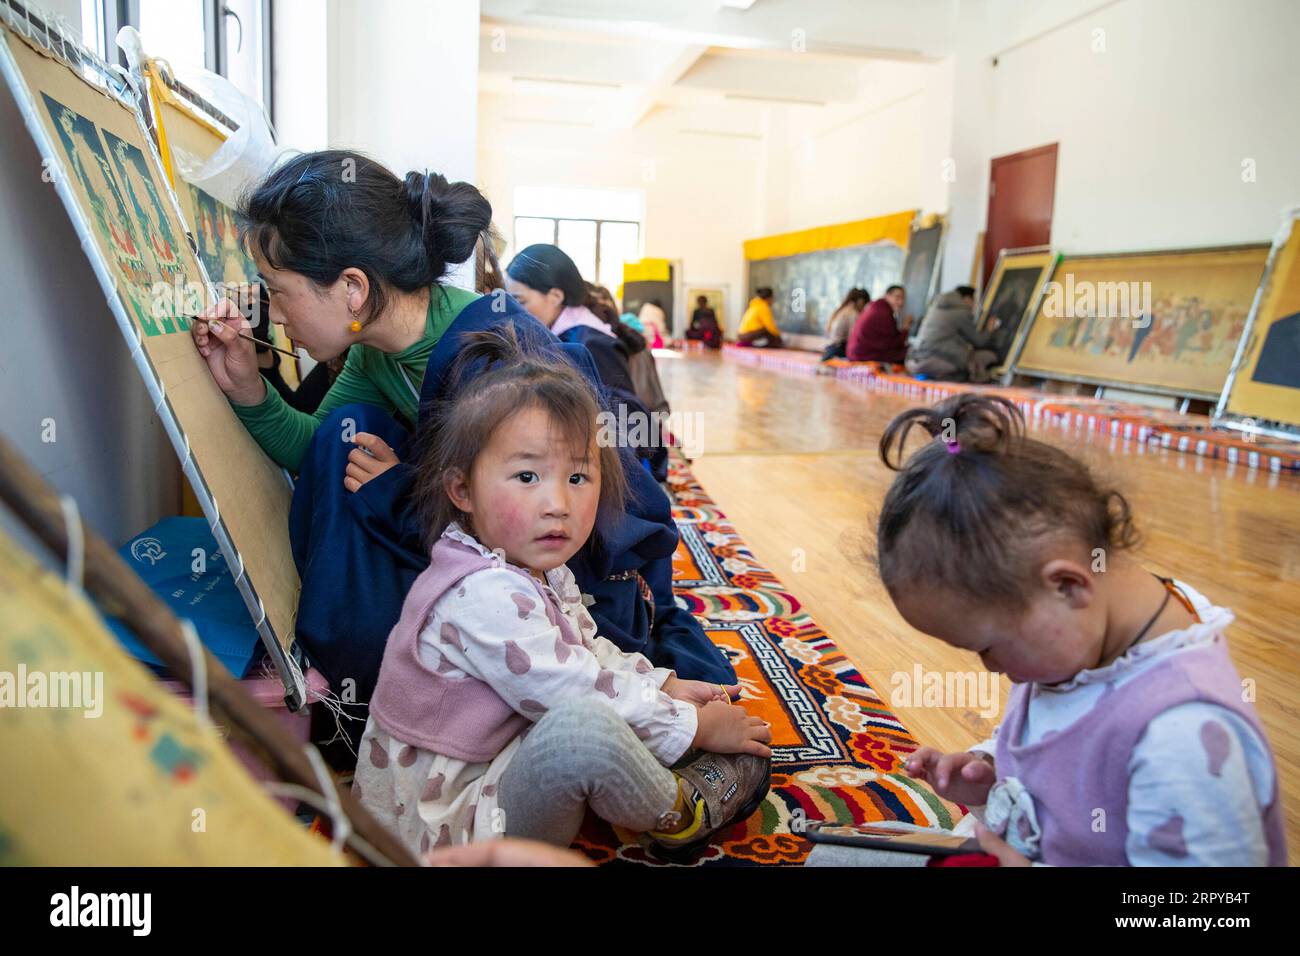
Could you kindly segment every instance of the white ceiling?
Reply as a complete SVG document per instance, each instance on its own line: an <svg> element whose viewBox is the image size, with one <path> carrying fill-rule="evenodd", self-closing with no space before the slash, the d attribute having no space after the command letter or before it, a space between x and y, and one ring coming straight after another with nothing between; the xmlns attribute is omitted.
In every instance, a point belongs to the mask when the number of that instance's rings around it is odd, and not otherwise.
<svg viewBox="0 0 1300 956"><path fill-rule="evenodd" d="M912 72L951 53L957 0L611 0L481 0L480 89L487 117L630 131L652 114L674 113L678 131L701 130L740 135L757 128L773 108L789 107L816 124L818 113L831 118L847 106L870 102L874 90L889 72Z"/></svg>

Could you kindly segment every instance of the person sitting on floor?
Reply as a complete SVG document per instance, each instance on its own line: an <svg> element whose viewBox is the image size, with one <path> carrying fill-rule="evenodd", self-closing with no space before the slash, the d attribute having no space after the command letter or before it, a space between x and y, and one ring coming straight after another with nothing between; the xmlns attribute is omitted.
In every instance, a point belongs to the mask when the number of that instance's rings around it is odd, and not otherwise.
<svg viewBox="0 0 1300 956"><path fill-rule="evenodd" d="M491 204L469 183L449 183L440 175L414 171L404 179L363 156L343 150L296 155L275 169L241 202L242 239L271 293L271 316L312 358L325 363L349 348L347 364L312 416L292 408L259 374L253 344L239 334L252 326L229 298L215 303L191 329L195 347L248 432L274 462L297 474L287 523L294 562L302 581L294 632L312 662L340 693L349 680L354 702L341 705L353 713L370 700L387 639L411 584L429 562L410 495L414 472L407 450L429 402L445 397L444 380L465 334L504 326L570 362L599 388L611 414L635 395L609 402L589 348L559 340L510 296L482 296L444 284L447 263L467 261L491 219ZM668 497L630 454L624 457L630 492L623 520L575 555L570 566L605 637L687 678L732 683L736 672L687 608L675 604L671 560L680 539ZM344 182L336 175L341 163L355 164L355 181Z"/></svg>
<svg viewBox="0 0 1300 956"><path fill-rule="evenodd" d="M722 333L715 312L708 304L707 296L701 295L697 297L697 308L693 311L689 327L685 333L687 339L701 341L707 347L713 349L720 349L722 341Z"/></svg>
<svg viewBox="0 0 1300 956"><path fill-rule="evenodd" d="M988 369L997 358L997 353L988 347L993 343L998 326L996 317L989 328L982 333L976 329L974 313L974 288L960 285L956 290L937 296L926 315L917 338L906 360L908 373L933 379L982 383L989 381Z"/></svg>
<svg viewBox="0 0 1300 956"><path fill-rule="evenodd" d="M639 341L644 352L645 337L629 329L614 329L592 309L602 308L596 288L583 280L575 263L562 249L552 244L534 244L519 252L505 270L506 289L528 312L548 327L562 341L584 346L590 353L615 406L626 406L624 414L634 416L624 420L635 421L649 412L640 399L631 369L629 352ZM650 472L658 482L666 480L668 463L666 443L642 438L637 441L637 455L645 459ZM615 308L604 313L618 321Z"/></svg>
<svg viewBox="0 0 1300 956"><path fill-rule="evenodd" d="M1085 463L1051 444L1026 436L1023 413L1006 398L966 392L932 407L906 410L887 425L878 449L885 465L898 473L879 510L875 554L881 580L904 621L952 647L977 654L986 668L1013 681L1002 721L991 739L956 754L923 747L908 757L904 768L946 800L967 806L990 832L980 834L981 846L1002 865L1111 866L1286 866L1286 833L1277 762L1231 657L1226 633L1235 616L1181 581L1158 576L1129 554L1138 537L1129 503L1118 490L1097 480ZM904 460L903 446L914 428L930 439Z"/></svg>
<svg viewBox="0 0 1300 956"><path fill-rule="evenodd" d="M617 827L643 834L661 855L675 860L693 857L716 834L752 815L770 788L771 727L736 702L742 685L686 680L601 636L567 560L620 519L626 488L619 450L600 439L602 402L581 373L556 356L526 350L511 328L469 334L451 372L450 399L432 405L414 491L431 549L431 564L415 579L385 650L354 780L353 795L413 852L509 835L569 847L588 809ZM477 361L489 370L466 374Z"/></svg>
<svg viewBox="0 0 1300 956"><path fill-rule="evenodd" d="M905 304L905 291L901 285L891 285L881 298L869 303L858 318L849 337L845 357L854 362L869 361L898 364L904 363L907 350L907 334L911 324L911 315L904 319L900 328L898 317Z"/></svg>
<svg viewBox="0 0 1300 956"><path fill-rule="evenodd" d="M738 330L737 345L760 348L782 348L783 343L780 331L775 322L770 304L773 298L773 290L769 287L760 287L749 304L741 320Z"/></svg>
<svg viewBox="0 0 1300 956"><path fill-rule="evenodd" d="M647 342L652 349L665 347L664 331L667 327L667 316L659 299L653 299L642 304L638 313L638 317L643 327L642 333L646 338Z"/></svg>
<svg viewBox="0 0 1300 956"><path fill-rule="evenodd" d="M637 396L649 411L669 414L671 409L664 393L652 352L644 336L640 331L630 328L620 317L617 305L610 291L604 286L588 283L588 288L592 297L589 307L597 316L611 327L627 349L628 355L628 368Z"/></svg>
<svg viewBox="0 0 1300 956"><path fill-rule="evenodd" d="M848 340L857 318L870 301L870 294L864 289L855 287L849 291L843 302L832 315L827 328L827 343L820 361L825 362L833 358L846 358Z"/></svg>

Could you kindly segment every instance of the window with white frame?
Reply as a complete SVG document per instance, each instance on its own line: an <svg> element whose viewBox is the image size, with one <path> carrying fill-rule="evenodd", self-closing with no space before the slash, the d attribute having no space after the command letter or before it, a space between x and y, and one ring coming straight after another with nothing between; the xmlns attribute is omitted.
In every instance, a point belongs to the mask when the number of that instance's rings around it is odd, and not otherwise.
<svg viewBox="0 0 1300 956"><path fill-rule="evenodd" d="M636 190L615 190L568 187L516 187L514 195L514 228L509 256L534 243L550 243L558 246L572 258L584 278L614 290L622 281L623 263L640 259L644 193Z"/></svg>
<svg viewBox="0 0 1300 956"><path fill-rule="evenodd" d="M132 25L140 32L146 55L169 62L179 78L202 68L223 75L271 114L271 73L270 0L81 0L83 41L107 60L120 62L115 37L121 26Z"/></svg>

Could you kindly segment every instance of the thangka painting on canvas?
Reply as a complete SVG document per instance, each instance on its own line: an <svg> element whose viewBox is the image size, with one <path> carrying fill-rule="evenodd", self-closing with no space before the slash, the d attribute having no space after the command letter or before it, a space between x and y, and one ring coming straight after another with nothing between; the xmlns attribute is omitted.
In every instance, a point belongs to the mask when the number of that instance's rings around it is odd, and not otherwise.
<svg viewBox="0 0 1300 956"><path fill-rule="evenodd" d="M935 216L917 223L910 236L902 271L901 283L905 291L904 315L911 314L916 319L913 329L918 330L928 308L939 270L946 222L943 218Z"/></svg>
<svg viewBox="0 0 1300 956"><path fill-rule="evenodd" d="M1268 246L1254 245L1226 249L1068 257L1059 261L1045 289L1015 368L1017 372L1190 396L1216 397L1222 390L1263 271Z"/></svg>
<svg viewBox="0 0 1300 956"><path fill-rule="evenodd" d="M284 675L290 675L284 653L292 641L299 582L288 541L289 487L280 470L260 449L234 414L193 345L186 316L203 307L209 294L199 263L189 246L176 201L137 111L116 93L98 68L83 63L75 69L56 52L44 47L0 25L0 61L26 125L41 152L45 174L65 206L107 298L105 321L117 321L134 361L152 395L161 420L229 564L244 569L237 583L263 638Z"/></svg>
<svg viewBox="0 0 1300 956"><path fill-rule="evenodd" d="M224 135L209 119L199 117L188 104L183 105L170 92L155 111L154 120L165 133L166 142L171 151L172 169L177 196L201 261L218 294L231 298L252 313L261 297L257 267L240 240L238 216L233 208L187 178L199 167L210 160L225 142ZM260 326L260 336L281 348L291 349L292 345L280 326L270 323ZM277 357L278 369L285 382L295 389L300 384L295 360L286 361Z"/></svg>
<svg viewBox="0 0 1300 956"><path fill-rule="evenodd" d="M250 283L258 281L258 268L239 240L239 227L233 210L201 189L187 184L194 211L195 225L194 234L199 256L204 263L209 276L214 282L223 280L228 284L235 282Z"/></svg>
<svg viewBox="0 0 1300 956"><path fill-rule="evenodd" d="M178 236L174 232L157 189L150 175L149 168L141 149L104 130L103 137L124 189L130 210L145 242L145 249L157 272L166 277L174 277L184 271L178 256Z"/></svg>
<svg viewBox="0 0 1300 956"><path fill-rule="evenodd" d="M1300 427L1300 229L1296 228L1297 214L1293 214L1287 231L1274 247L1264 287L1249 327L1248 336L1233 377L1226 403L1226 411L1231 415Z"/></svg>
<svg viewBox="0 0 1300 956"><path fill-rule="evenodd" d="M109 250L120 277L118 288L145 335L153 336L177 331L178 323L172 310L155 308L153 284L167 272L159 258L160 252L172 273L180 269L174 245L155 246L154 229L145 226L145 214L133 196L134 214L129 207L127 198L95 124L44 92L41 98L50 117L72 173L77 178L88 201L91 225ZM127 145L113 137L119 145Z"/></svg>

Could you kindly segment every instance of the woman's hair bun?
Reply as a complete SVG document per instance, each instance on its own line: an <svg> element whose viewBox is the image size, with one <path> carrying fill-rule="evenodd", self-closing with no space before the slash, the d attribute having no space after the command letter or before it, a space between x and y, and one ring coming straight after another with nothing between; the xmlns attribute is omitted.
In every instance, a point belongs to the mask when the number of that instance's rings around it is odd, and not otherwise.
<svg viewBox="0 0 1300 956"><path fill-rule="evenodd" d="M492 216L491 204L475 186L466 182L451 183L440 173L413 171L406 175L403 185L404 194L432 262L448 265L464 262L470 258L483 231L490 227Z"/></svg>

